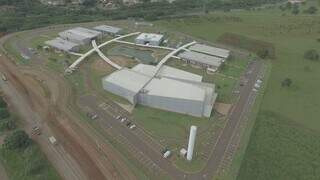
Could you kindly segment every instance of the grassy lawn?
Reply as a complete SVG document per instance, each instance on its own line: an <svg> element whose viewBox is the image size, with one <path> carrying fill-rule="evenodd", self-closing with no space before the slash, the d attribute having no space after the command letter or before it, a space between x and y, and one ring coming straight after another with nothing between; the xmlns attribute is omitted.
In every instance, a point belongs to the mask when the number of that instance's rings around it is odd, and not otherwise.
<svg viewBox="0 0 320 180"><path fill-rule="evenodd" d="M217 102L232 103L233 101L232 90L238 81L240 76L245 70L246 65L249 60L250 59L241 60L237 59L227 63L220 71L214 74L208 74L205 69L195 67L185 64L178 60L172 60L167 63L170 66L203 76L203 82L212 83L216 85L216 90L218 94ZM237 65L237 64L241 64L242 66Z"/></svg>
<svg viewBox="0 0 320 180"><path fill-rule="evenodd" d="M319 165L320 157L316 149L319 149L320 143L319 139L320 133L320 125L319 121L320 111L318 110L320 103L319 86L320 75L320 62L314 62L304 59L303 55L306 50L313 49L319 49L320 44L316 39L320 37L319 31L320 25L320 19L318 15L300 15L294 16L287 12L281 12L275 8L270 10L233 12L225 13L214 13L206 18L198 19L180 19L158 22L163 25L171 29L184 32L207 40L214 41L225 32L229 32L243 35L248 37L273 43L276 49L276 59L272 61L272 69L269 81L262 102L250 140L248 148L244 156L238 179L317 179L320 175ZM288 88L281 87L281 81L287 77L293 80L293 84ZM226 21L212 21L216 16Z"/></svg>
<svg viewBox="0 0 320 180"><path fill-rule="evenodd" d="M46 158L37 145L33 144L21 152L13 150L12 151L6 150L3 148L0 149L0 159L5 167L5 168L8 173L9 178L12 180L50 180L57 180L61 179L55 170L51 166L48 162Z"/></svg>

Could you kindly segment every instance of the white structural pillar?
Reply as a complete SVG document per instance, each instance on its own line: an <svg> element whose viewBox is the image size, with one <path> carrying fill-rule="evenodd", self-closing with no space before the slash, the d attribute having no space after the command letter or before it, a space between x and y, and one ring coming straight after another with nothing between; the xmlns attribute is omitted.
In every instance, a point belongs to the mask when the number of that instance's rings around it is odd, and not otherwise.
<svg viewBox="0 0 320 180"><path fill-rule="evenodd" d="M187 160L191 161L192 159L193 153L195 142L196 135L197 129L197 127L195 126L191 126L190 131L189 140L187 154Z"/></svg>

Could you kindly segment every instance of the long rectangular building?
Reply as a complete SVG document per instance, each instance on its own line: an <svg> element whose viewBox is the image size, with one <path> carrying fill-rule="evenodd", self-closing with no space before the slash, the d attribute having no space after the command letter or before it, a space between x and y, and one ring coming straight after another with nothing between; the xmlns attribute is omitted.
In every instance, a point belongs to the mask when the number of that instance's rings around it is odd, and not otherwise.
<svg viewBox="0 0 320 180"><path fill-rule="evenodd" d="M189 47L188 49L196 52L203 53L209 55L218 57L226 59L230 56L230 51L225 49L219 48L214 47L201 44L196 44L194 45Z"/></svg>
<svg viewBox="0 0 320 180"><path fill-rule="evenodd" d="M45 44L56 49L67 52L77 52L79 51L79 47L80 45L63 39L58 37L59 38L56 38L52 40L46 41Z"/></svg>
<svg viewBox="0 0 320 180"><path fill-rule="evenodd" d="M156 68L155 66L139 64L131 69L123 68L103 78L102 81L104 89L112 93L120 96L126 99L134 105L138 103L147 106L164 110L186 114L199 117L210 117L213 106L217 96L214 85L201 82L202 76L194 74L181 70L167 66L162 67L156 77L151 76Z"/></svg>
<svg viewBox="0 0 320 180"><path fill-rule="evenodd" d="M224 59L219 57L213 56L208 55L196 52L190 51L185 51L177 55L180 57L180 58L188 63L204 67L216 70L219 68L224 61Z"/></svg>

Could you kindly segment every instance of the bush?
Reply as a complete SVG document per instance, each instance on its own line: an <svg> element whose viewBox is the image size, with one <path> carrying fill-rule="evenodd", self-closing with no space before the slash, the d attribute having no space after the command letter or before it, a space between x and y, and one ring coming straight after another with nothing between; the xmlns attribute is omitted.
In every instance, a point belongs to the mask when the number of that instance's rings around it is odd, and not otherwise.
<svg viewBox="0 0 320 180"><path fill-rule="evenodd" d="M309 14L314 14L319 10L314 6L312 6L310 7L303 12Z"/></svg>
<svg viewBox="0 0 320 180"><path fill-rule="evenodd" d="M5 108L0 108L0 120L3 119L10 117L10 112Z"/></svg>
<svg viewBox="0 0 320 180"><path fill-rule="evenodd" d="M13 150L24 149L30 145L31 144L31 140L27 134L22 130L16 130L5 138L3 146L8 149Z"/></svg>
<svg viewBox="0 0 320 180"><path fill-rule="evenodd" d="M6 108L7 107L7 103L2 99L4 98L0 98L0 108Z"/></svg>
<svg viewBox="0 0 320 180"><path fill-rule="evenodd" d="M289 78L285 78L281 83L282 87L290 87L292 83L292 80Z"/></svg>
<svg viewBox="0 0 320 180"><path fill-rule="evenodd" d="M310 60L315 61L319 60L319 52L318 54L317 50L313 49L306 51L304 55L304 58Z"/></svg>
<svg viewBox="0 0 320 180"><path fill-rule="evenodd" d="M12 130L16 128L16 126L15 121L11 118L6 118L8 119L4 119L0 121L0 131L7 130Z"/></svg>

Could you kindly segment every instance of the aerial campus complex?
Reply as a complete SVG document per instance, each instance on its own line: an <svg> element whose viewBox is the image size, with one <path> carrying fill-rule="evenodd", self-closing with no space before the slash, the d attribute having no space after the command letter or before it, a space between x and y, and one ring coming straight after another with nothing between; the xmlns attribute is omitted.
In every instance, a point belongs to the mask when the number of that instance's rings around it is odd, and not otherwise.
<svg viewBox="0 0 320 180"><path fill-rule="evenodd" d="M206 68L208 71L215 72L230 55L230 51L223 49L200 44L193 42L184 47L174 50L154 67L154 65L138 64L132 68L118 68L116 71L102 79L103 88L108 91L124 98L134 105L139 104L160 109L200 117L210 117L216 99L218 95L215 90L215 85L202 82L202 76L171 67L164 64L168 59L173 57L191 64ZM105 34L117 35L121 32L121 28L102 25L90 29L79 27L67 30L59 33L59 37L53 40L47 41L46 44L62 51L77 51L80 45L88 44L93 40L101 38ZM158 46L162 43L164 36L160 34L148 33L141 33L135 39L135 44L149 46Z"/></svg>
<svg viewBox="0 0 320 180"><path fill-rule="evenodd" d="M65 147L65 141L70 145L75 141L82 145L59 153L69 157L61 157L60 161L65 161L74 156L76 159L83 156L83 151L88 152L88 157L80 158L87 163L96 163L90 167L106 172L107 179L118 179L111 175L116 174L120 177L125 174L123 179L130 177L127 170L113 157L127 152L130 162L141 164L144 172L151 172L151 179L162 179L167 176L177 179L197 179L212 174L211 170L220 171L214 159L226 157L222 153L229 150L229 140L236 136L229 131L237 131L236 123L250 104L246 102L251 93L255 93L261 86L262 80L256 81L258 71L256 62L248 65L250 58L243 60L244 55L220 44L212 44L172 32L165 32L145 23L126 22L117 24L99 22L90 24L79 24L46 29L32 35L26 34L27 40L22 40L18 48L22 57L26 56L30 57L27 63L34 68L42 67L40 71L36 70L30 73L38 74L36 83L40 83L45 90L36 90L43 99L36 102L48 101L48 104L61 102L58 107L44 105L39 107L48 108L46 112L56 111L53 121L58 123L59 127L66 127L65 132L52 133L41 128L40 121L32 124L32 134L38 134L39 129L45 131L44 135L53 148ZM105 145L106 139L114 145L118 154L109 149L110 145ZM66 168L73 169L67 172L77 172L75 163ZM58 170L62 173L64 177L68 177L61 166L57 165ZM60 113L54 108L59 108L59 112L64 112L70 108L72 113ZM232 124L227 124L230 112L235 115L230 116ZM75 139L68 139L69 130ZM244 86L238 86L237 82L243 80ZM109 168L115 166L119 174ZM220 134L223 139L229 138L228 141L220 141ZM237 93L242 94L239 99L235 99ZM235 101L241 104L233 108ZM80 179L78 174L74 174L76 180ZM100 158L102 153L108 159ZM51 73L43 73L48 69ZM46 94L47 90L53 91ZM246 69L249 73L244 73Z"/></svg>

